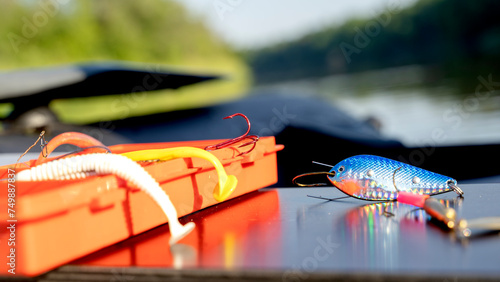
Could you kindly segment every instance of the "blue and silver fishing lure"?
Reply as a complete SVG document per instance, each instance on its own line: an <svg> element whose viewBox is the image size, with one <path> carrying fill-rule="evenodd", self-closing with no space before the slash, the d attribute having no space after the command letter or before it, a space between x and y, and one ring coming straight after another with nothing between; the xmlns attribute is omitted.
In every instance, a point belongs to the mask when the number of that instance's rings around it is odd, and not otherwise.
<svg viewBox="0 0 500 282"><path fill-rule="evenodd" d="M302 184L295 181L300 177L312 175L326 174L330 182L337 188L346 194L353 197L365 200L383 201L386 200L397 200L398 193L402 191L423 195L433 195L453 191L462 196L464 192L458 187L455 179L394 160L372 155L358 155L343 160L337 164L328 172L317 172L302 174L297 176L293 179L293 183L302 186L320 186L326 184Z"/></svg>

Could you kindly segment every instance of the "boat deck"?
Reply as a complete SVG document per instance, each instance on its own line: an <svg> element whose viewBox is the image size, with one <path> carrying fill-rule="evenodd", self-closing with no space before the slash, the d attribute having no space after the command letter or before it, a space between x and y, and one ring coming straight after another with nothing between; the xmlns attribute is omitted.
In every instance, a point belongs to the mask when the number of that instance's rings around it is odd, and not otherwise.
<svg viewBox="0 0 500 282"><path fill-rule="evenodd" d="M44 281L209 281L255 281L300 281L304 280L321 281L424 281L500 281L500 233L474 234L470 239L462 240L430 220L423 211L407 205L395 203L374 203L351 198L334 201L324 201L306 196L311 195L335 198L344 195L334 188L266 188L184 217L181 221L194 221L198 227L172 250L168 246L169 232L167 224L105 249L38 277ZM458 217L468 219L491 216L500 216L500 184L462 184L466 198L460 199L452 192L434 196L445 204L456 209ZM383 215L384 209L394 213L393 218Z"/></svg>

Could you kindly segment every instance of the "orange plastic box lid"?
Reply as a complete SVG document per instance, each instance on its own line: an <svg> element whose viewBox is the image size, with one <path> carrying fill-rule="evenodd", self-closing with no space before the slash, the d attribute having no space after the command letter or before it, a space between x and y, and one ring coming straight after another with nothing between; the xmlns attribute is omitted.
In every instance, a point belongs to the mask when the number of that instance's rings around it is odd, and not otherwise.
<svg viewBox="0 0 500 282"><path fill-rule="evenodd" d="M81 257L168 222L167 218L158 205L144 192L134 187L121 178L113 175L93 176L85 179L29 182L14 182L9 174L14 166L5 166L0 168L0 176L3 188L0 197L1 206L8 205L0 215L0 262L4 266L0 270L0 274L7 275L18 274L28 276L35 276ZM217 174L213 166L207 160L196 158L182 158L166 161L141 162L141 166L157 181L170 198L175 207L179 217L195 212L218 203L213 197L213 190L217 182ZM273 137L261 137L252 152L239 156L239 150L231 147L210 151L220 160L227 174L236 175L238 183L230 199L273 184L277 182L277 169L276 152L282 149L283 145L276 145ZM115 145L108 148L116 154L139 150L181 147L187 146L201 148L218 143L224 140L205 140L199 141ZM6 212L10 206L13 212ZM29 164L35 164L34 159Z"/></svg>

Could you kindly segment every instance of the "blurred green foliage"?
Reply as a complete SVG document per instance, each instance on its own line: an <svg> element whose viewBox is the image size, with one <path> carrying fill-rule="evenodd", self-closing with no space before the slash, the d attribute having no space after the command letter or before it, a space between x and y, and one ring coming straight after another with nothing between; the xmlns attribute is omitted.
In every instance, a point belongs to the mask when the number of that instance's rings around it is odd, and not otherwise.
<svg viewBox="0 0 500 282"><path fill-rule="evenodd" d="M2 0L0 33L3 38L0 42L0 68L4 71L20 68L45 66L104 60L120 60L176 66L184 70L199 73L228 75L230 79L223 80L185 87L177 91L162 91L150 95L135 108L131 109L130 115L137 115L205 105L237 97L246 90L250 82L250 73L244 61L227 46L220 41L204 27L200 20L192 17L176 2L164 0L70 0L23 0ZM122 96L81 99L73 99L54 101L51 106L63 121L78 123L95 122L100 120L117 118L107 109L111 99L122 99Z"/></svg>
<svg viewBox="0 0 500 282"><path fill-rule="evenodd" d="M465 0L421 0L409 8L401 9L396 1L377 16L369 19L354 19L340 26L330 27L292 42L285 43L258 50L247 52L246 58L253 70L255 80L259 83L353 72L417 64L429 66L438 71L431 74L443 77L456 77L465 76L474 81L480 73L500 72L500 18L497 13L500 9L500 1L492 0L471 1Z"/></svg>

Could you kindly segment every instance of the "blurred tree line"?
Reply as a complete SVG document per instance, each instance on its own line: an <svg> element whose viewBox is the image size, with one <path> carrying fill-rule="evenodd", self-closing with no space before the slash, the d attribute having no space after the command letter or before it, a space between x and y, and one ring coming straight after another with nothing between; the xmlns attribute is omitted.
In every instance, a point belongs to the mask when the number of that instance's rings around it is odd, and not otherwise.
<svg viewBox="0 0 500 282"><path fill-rule="evenodd" d="M441 77L471 76L474 80L480 72L500 72L500 18L497 13L500 9L500 1L490 0L473 1L461 0L421 0L409 8L400 9L396 3L383 12L371 19L355 19L337 27L330 27L297 40L245 53L246 58L252 68L256 82L260 83L354 72L416 64L433 67Z"/></svg>
<svg viewBox="0 0 500 282"><path fill-rule="evenodd" d="M145 102L140 105L137 114L146 113L150 107L156 112L172 109L172 103L182 102L181 108L188 108L194 105L207 104L239 95L245 91L249 85L250 73L246 64L241 57L219 40L205 28L201 21L190 16L180 4L170 0L100 0L96 1L78 0L2 0L0 33L2 37L0 41L0 69L4 71L21 68L46 66L105 60L119 60L166 65L180 66L189 71L200 73L230 75L230 79L202 83L203 87L190 86L175 92L176 99L162 99L158 97L151 103ZM58 102L54 107L62 116L70 121L83 122L94 121L101 118L112 118L104 104L108 101L104 98L97 98L93 100L79 100L74 103L70 101ZM93 113L87 110L91 102L96 102ZM80 114L87 115L85 119L76 120ZM102 113L95 112L102 107Z"/></svg>

